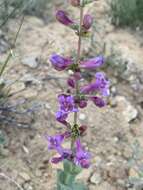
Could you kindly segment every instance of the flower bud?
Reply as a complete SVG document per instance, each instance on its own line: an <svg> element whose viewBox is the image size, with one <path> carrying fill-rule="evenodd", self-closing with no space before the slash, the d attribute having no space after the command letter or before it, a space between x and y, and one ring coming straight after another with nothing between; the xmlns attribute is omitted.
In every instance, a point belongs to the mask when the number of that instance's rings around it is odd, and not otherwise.
<svg viewBox="0 0 143 190"><path fill-rule="evenodd" d="M81 109L86 107L87 105L87 101L85 100L80 100L78 104Z"/></svg>
<svg viewBox="0 0 143 190"><path fill-rule="evenodd" d="M81 6L80 5L80 0L70 0L71 5L75 7Z"/></svg>
<svg viewBox="0 0 143 190"><path fill-rule="evenodd" d="M73 78L69 78L67 81L67 83L70 87L75 88L75 80Z"/></svg>
<svg viewBox="0 0 143 190"><path fill-rule="evenodd" d="M85 30L89 30L92 25L93 21L93 17L91 15L87 14L86 14L83 19L83 27Z"/></svg>
<svg viewBox="0 0 143 190"><path fill-rule="evenodd" d="M67 26L73 25L74 23L75 22L68 17L68 13L64 11L60 10L59 9L56 13L56 19L61 23Z"/></svg>
<svg viewBox="0 0 143 190"><path fill-rule="evenodd" d="M87 129L87 126L85 125L83 125L79 127L80 135L82 136L83 134L84 136Z"/></svg>
<svg viewBox="0 0 143 190"><path fill-rule="evenodd" d="M65 69L71 64L74 62L69 58L66 58L57 54L54 53L50 58L50 60L52 64L52 65L56 70L61 71Z"/></svg>
<svg viewBox="0 0 143 190"><path fill-rule="evenodd" d="M105 106L106 104L104 100L102 98L98 97L94 96L96 97L92 97L90 98L96 106L101 108Z"/></svg>

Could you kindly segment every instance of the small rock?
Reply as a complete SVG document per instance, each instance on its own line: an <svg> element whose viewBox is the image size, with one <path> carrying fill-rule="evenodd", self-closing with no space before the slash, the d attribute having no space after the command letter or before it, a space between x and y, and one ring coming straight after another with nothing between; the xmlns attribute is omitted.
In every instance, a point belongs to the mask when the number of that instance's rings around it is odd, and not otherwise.
<svg viewBox="0 0 143 190"><path fill-rule="evenodd" d="M28 57L27 57L22 60L22 64L28 66L29 66L29 67L34 69L38 67L39 63L38 64L38 59L36 55L32 55Z"/></svg>
<svg viewBox="0 0 143 190"><path fill-rule="evenodd" d="M98 167L101 165L102 161L101 157L97 156L92 160L95 161L95 166Z"/></svg>
<svg viewBox="0 0 143 190"><path fill-rule="evenodd" d="M130 168L129 172L129 176L132 177L139 177L138 173L137 172L134 168Z"/></svg>
<svg viewBox="0 0 143 190"><path fill-rule="evenodd" d="M124 116L127 122L131 122L133 120L137 118L138 114L138 113L137 109L134 108L128 100L126 100L126 98L121 96L117 96L116 99L117 104L120 112L123 113Z"/></svg>
<svg viewBox="0 0 143 190"><path fill-rule="evenodd" d="M26 183L22 186L24 186L24 190L33 190L33 188L30 184Z"/></svg>
<svg viewBox="0 0 143 190"><path fill-rule="evenodd" d="M119 138L115 136L113 139L113 140L115 143L119 142Z"/></svg>
<svg viewBox="0 0 143 190"><path fill-rule="evenodd" d="M24 179L25 182L28 182L32 179L30 177L27 173L23 172L19 174L21 175L20 176Z"/></svg>
<svg viewBox="0 0 143 190"><path fill-rule="evenodd" d="M29 154L29 150L26 146L22 146L23 151L27 154Z"/></svg>
<svg viewBox="0 0 143 190"><path fill-rule="evenodd" d="M127 159L131 158L132 156L132 151L129 147L125 147L123 152L123 156Z"/></svg>
<svg viewBox="0 0 143 190"><path fill-rule="evenodd" d="M12 85L11 86L11 93L15 93L21 91L25 89L25 84L21 82L17 82Z"/></svg>
<svg viewBox="0 0 143 190"><path fill-rule="evenodd" d="M114 96L115 94L116 96L117 90L115 86L112 86L111 91L111 92Z"/></svg>
<svg viewBox="0 0 143 190"><path fill-rule="evenodd" d="M91 176L90 181L91 183L96 184L96 185L101 183L102 181L101 175L97 173L95 173Z"/></svg>
<svg viewBox="0 0 143 190"><path fill-rule="evenodd" d="M79 119L81 120L85 120L86 119L86 115L82 113L79 115Z"/></svg>

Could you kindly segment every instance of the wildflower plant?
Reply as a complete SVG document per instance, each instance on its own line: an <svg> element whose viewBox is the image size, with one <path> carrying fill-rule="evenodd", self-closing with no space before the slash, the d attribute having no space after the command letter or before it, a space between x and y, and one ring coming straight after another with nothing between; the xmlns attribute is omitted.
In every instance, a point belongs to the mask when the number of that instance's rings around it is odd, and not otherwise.
<svg viewBox="0 0 143 190"><path fill-rule="evenodd" d="M105 62L105 61L102 55L99 55L95 57L83 60L82 59L81 51L82 45L82 39L89 36L90 30L92 26L93 21L93 17L89 14L84 14L84 7L88 4L93 2L93 0L70 0L70 4L75 7L78 8L80 15L79 23L72 19L70 17L68 13L62 10L58 10L56 13L56 19L62 24L70 28L74 31L77 36L78 40L77 47L77 57L65 57L56 53L53 53L50 58L50 61L54 69L60 72L66 71L70 70L72 74L67 78L67 82L68 88L66 93L62 93L58 95L59 108L55 115L57 121L66 126L65 131L61 134L57 134L54 136L46 136L48 142L48 146L49 150L55 150L59 156L51 158L52 163L56 164L62 161L64 170L58 170L57 190L82 190L87 189L84 185L76 182L76 176L81 172L82 168L89 168L91 163L91 154L85 150L82 144L81 138L85 133L87 129L87 125L80 125L78 122L78 115L79 111L87 106L88 101L92 101L97 107L104 107L106 104L106 97L109 96L109 81L106 77L105 73L101 72L96 72L94 77L92 81L86 84L81 83L82 79L84 79L83 73L85 70L89 72L94 69L100 68ZM63 147L63 144L66 139L70 139L71 145L70 149ZM67 119L72 112L74 115L73 123L69 123Z"/></svg>

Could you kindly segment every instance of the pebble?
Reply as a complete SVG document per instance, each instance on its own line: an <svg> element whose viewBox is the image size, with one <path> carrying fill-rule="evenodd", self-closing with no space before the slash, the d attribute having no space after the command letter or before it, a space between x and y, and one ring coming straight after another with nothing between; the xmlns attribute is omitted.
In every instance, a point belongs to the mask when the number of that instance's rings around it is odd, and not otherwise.
<svg viewBox="0 0 143 190"><path fill-rule="evenodd" d="M123 113L123 114L125 118L128 123L137 118L138 114L138 112L136 108L134 108L134 107L125 97L121 96L117 96L116 99L116 103L117 101L118 108L121 113Z"/></svg>
<svg viewBox="0 0 143 190"><path fill-rule="evenodd" d="M24 185L24 190L33 190L33 188L30 184L26 183Z"/></svg>
<svg viewBox="0 0 143 190"><path fill-rule="evenodd" d="M15 93L21 91L25 89L25 84L21 82L17 82L12 85L11 86L11 93Z"/></svg>
<svg viewBox="0 0 143 190"><path fill-rule="evenodd" d="M96 185L101 183L102 181L101 175L97 173L95 173L91 176L90 181L91 183L96 184Z"/></svg>
<svg viewBox="0 0 143 190"><path fill-rule="evenodd" d="M31 179L29 175L27 173L23 172L19 174L24 180L25 182L29 182Z"/></svg>
<svg viewBox="0 0 143 190"><path fill-rule="evenodd" d="M130 168L129 172L129 176L132 177L139 177L138 173L137 172L134 168Z"/></svg>
<svg viewBox="0 0 143 190"><path fill-rule="evenodd" d="M38 59L36 55L33 55L26 57L22 60L22 64L34 69L38 67L39 63L38 64Z"/></svg>
<svg viewBox="0 0 143 190"><path fill-rule="evenodd" d="M86 115L82 113L80 114L79 115L79 119L81 120L85 120L86 119Z"/></svg>

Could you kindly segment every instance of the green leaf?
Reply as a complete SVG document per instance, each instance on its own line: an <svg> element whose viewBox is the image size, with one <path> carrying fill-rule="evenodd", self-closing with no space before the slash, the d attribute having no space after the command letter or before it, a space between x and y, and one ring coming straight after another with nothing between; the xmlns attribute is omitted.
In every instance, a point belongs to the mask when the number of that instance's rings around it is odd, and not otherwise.
<svg viewBox="0 0 143 190"><path fill-rule="evenodd" d="M64 182L65 185L72 186L73 182L74 184L75 178L77 176L73 175L69 174L70 173L63 172Z"/></svg>
<svg viewBox="0 0 143 190"><path fill-rule="evenodd" d="M64 172L63 171L59 169L57 172L57 181L58 183L62 183L63 185L64 181L64 174L63 176Z"/></svg>
<svg viewBox="0 0 143 190"><path fill-rule="evenodd" d="M73 169L73 163L67 160L64 160L63 164L64 168L64 171L71 173Z"/></svg>
<svg viewBox="0 0 143 190"><path fill-rule="evenodd" d="M57 177L58 183L70 186L72 186L73 182L74 184L75 179L75 175L71 175L70 173L60 170L58 170Z"/></svg>
<svg viewBox="0 0 143 190"><path fill-rule="evenodd" d="M88 188L84 186L84 185L79 183L75 183L74 185L73 183L72 189L75 190L88 190Z"/></svg>
<svg viewBox="0 0 143 190"><path fill-rule="evenodd" d="M58 183L57 186L57 190L72 190L72 188L65 185L61 183Z"/></svg>
<svg viewBox="0 0 143 190"><path fill-rule="evenodd" d="M78 166L77 166L71 162L67 160L64 160L64 172L69 173L73 175L78 175L82 170L82 168Z"/></svg>
<svg viewBox="0 0 143 190"><path fill-rule="evenodd" d="M72 174L77 175L82 171L82 168L78 166L74 165L73 164Z"/></svg>

